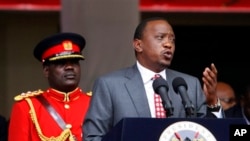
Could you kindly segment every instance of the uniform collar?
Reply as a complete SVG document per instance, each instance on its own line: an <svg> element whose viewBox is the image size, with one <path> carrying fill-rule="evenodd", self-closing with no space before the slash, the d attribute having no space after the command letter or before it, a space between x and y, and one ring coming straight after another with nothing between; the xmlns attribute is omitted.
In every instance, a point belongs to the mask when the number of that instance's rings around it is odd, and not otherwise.
<svg viewBox="0 0 250 141"><path fill-rule="evenodd" d="M68 102L73 101L79 98L81 93L82 93L82 91L78 86L76 89L72 91L67 93L56 90L52 88L47 89L48 96L53 98L54 99L58 101L64 102Z"/></svg>

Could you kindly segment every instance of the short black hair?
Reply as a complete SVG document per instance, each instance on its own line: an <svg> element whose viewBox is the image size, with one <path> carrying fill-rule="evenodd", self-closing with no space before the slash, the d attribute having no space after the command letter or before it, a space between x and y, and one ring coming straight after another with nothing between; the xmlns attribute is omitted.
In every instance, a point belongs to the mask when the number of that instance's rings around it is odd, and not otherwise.
<svg viewBox="0 0 250 141"><path fill-rule="evenodd" d="M148 22L153 21L159 20L163 20L167 22L168 22L165 18L161 17L152 17L141 21L136 28L135 31L134 35L134 39L141 39L142 37L143 32Z"/></svg>

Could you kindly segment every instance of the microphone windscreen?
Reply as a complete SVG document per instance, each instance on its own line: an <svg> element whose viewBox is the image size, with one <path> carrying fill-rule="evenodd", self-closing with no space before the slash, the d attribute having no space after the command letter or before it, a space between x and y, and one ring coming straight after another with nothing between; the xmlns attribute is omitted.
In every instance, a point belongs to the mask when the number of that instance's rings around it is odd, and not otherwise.
<svg viewBox="0 0 250 141"><path fill-rule="evenodd" d="M177 77L173 80L172 84L173 88L176 93L178 93L178 87L180 86L184 86L187 90L187 85L186 81L182 78L181 77Z"/></svg>
<svg viewBox="0 0 250 141"><path fill-rule="evenodd" d="M159 93L159 88L161 87L165 87L167 90L167 92L169 88L166 80L161 77L159 77L155 79L153 83L153 88L155 92L155 93Z"/></svg>

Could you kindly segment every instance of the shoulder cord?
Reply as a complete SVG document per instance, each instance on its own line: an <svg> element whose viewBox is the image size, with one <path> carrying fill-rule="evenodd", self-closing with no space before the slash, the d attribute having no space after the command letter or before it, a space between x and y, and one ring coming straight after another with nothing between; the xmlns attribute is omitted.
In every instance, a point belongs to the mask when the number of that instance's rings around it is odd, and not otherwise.
<svg viewBox="0 0 250 141"><path fill-rule="evenodd" d="M31 102L30 98L25 98L25 99L29 105L30 107L30 113L29 111L32 120L35 126L36 130L38 134L38 135L42 141L66 141L68 137L69 139L69 141L74 141L73 135L72 134L70 130L70 129L67 128L63 130L63 131L60 135L56 137L52 136L53 137L48 137L44 136L41 130L39 123L38 123L36 114L34 108L32 101Z"/></svg>

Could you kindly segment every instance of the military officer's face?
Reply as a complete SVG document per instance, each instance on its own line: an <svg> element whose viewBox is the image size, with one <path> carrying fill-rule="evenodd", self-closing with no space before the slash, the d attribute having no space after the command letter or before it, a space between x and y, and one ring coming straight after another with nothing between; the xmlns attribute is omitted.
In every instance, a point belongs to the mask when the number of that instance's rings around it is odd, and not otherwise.
<svg viewBox="0 0 250 141"><path fill-rule="evenodd" d="M59 60L51 62L44 66L44 73L45 75L48 79L50 87L60 91L67 92L74 90L78 85L79 84L81 72L80 67L79 59L61 59L63 60Z"/></svg>

